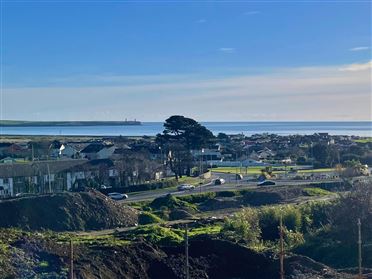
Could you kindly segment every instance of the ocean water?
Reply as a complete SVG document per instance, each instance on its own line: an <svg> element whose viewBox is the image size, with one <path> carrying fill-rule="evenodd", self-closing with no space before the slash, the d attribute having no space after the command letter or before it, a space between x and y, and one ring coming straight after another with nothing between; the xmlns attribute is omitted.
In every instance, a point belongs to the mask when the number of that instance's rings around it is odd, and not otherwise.
<svg viewBox="0 0 372 279"><path fill-rule="evenodd" d="M216 135L221 132L228 134L237 134L242 133L246 135L250 135L260 133L273 133L281 135L298 134L312 134L320 132L326 132L333 135L348 135L367 136L372 137L372 121L367 121L363 122L206 122L202 123ZM149 136L153 136L163 131L163 122L144 122L139 126L90 126L68 127L45 126L41 127L0 127L0 135L76 135L99 136L141 136L145 135Z"/></svg>

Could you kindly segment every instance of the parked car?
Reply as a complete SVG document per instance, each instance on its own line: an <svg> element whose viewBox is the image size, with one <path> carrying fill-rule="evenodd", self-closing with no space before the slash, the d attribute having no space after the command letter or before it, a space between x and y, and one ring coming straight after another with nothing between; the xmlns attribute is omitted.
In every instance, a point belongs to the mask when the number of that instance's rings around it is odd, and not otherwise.
<svg viewBox="0 0 372 279"><path fill-rule="evenodd" d="M225 183L225 179L221 178L219 178L215 180L214 183L216 185L221 185Z"/></svg>
<svg viewBox="0 0 372 279"><path fill-rule="evenodd" d="M112 199L115 200L121 200L126 199L129 197L127 196L129 195L120 193L114 192L106 194Z"/></svg>
<svg viewBox="0 0 372 279"><path fill-rule="evenodd" d="M269 180L265 180L263 181L258 183L257 186L272 186L277 184L273 181Z"/></svg>
<svg viewBox="0 0 372 279"><path fill-rule="evenodd" d="M180 185L176 188L180 191L192 190L195 189L195 186L188 184L182 184Z"/></svg>

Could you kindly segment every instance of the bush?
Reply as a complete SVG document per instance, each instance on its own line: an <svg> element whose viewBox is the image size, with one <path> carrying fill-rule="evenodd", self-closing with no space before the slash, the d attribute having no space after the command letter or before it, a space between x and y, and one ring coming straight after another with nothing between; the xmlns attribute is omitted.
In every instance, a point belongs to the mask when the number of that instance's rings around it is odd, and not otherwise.
<svg viewBox="0 0 372 279"><path fill-rule="evenodd" d="M165 208L170 209L181 208L185 208L196 211L196 206L179 198L175 197L170 194L168 194L168 195L154 199L149 205L151 208L156 209Z"/></svg>
<svg viewBox="0 0 372 279"><path fill-rule="evenodd" d="M282 216L283 224L287 229L292 231L299 232L302 226L302 218L301 211L297 208L293 206L288 205L283 207L264 207L259 210L259 221L262 232L262 236L264 240L275 240L279 238L279 228L280 216Z"/></svg>
<svg viewBox="0 0 372 279"><path fill-rule="evenodd" d="M219 191L221 192L217 192L216 195L218 197L235 197L238 193L235 191Z"/></svg>
<svg viewBox="0 0 372 279"><path fill-rule="evenodd" d="M144 225L149 224L158 223L162 221L159 217L149 212L142 212L139 216L139 217L138 221L140 225Z"/></svg>
<svg viewBox="0 0 372 279"><path fill-rule="evenodd" d="M190 203L194 204L197 203L201 203L211 199L215 198L216 194L215 192L206 192L208 193L195 194L179 197L177 198L180 200Z"/></svg>
<svg viewBox="0 0 372 279"><path fill-rule="evenodd" d="M259 218L256 210L249 208L245 208L235 214L231 217L225 219L225 222L221 231L222 235L227 238L231 240L238 241L243 241L249 245L253 245L258 243L260 238L261 232L259 224Z"/></svg>
<svg viewBox="0 0 372 279"><path fill-rule="evenodd" d="M310 202L300 207L302 218L302 228L303 232L308 232L319 229L320 228L328 223L328 214L330 207L330 202Z"/></svg>
<svg viewBox="0 0 372 279"><path fill-rule="evenodd" d="M183 241L182 232L176 230L172 230L168 228L162 227L158 225L150 225L148 226L140 227L134 230L133 232L134 236L137 240L140 236L151 242L160 245L178 245Z"/></svg>
<svg viewBox="0 0 372 279"><path fill-rule="evenodd" d="M134 185L133 185L126 187L116 187L108 189L100 189L101 192L105 194L112 192L126 193L137 192L152 190L173 187L179 184L176 180L163 180L165 181L160 181L149 183Z"/></svg>

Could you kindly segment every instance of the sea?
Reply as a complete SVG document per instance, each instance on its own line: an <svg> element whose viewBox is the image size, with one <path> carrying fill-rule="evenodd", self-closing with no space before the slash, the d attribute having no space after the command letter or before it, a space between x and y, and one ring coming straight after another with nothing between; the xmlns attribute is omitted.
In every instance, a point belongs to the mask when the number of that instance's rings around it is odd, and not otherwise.
<svg viewBox="0 0 372 279"><path fill-rule="evenodd" d="M219 133L234 134L243 134L249 136L254 134L271 133L281 135L289 135L296 134L307 135L317 133L328 133L332 135L351 135L367 137L372 137L372 121L365 121L361 122L201 122L216 135ZM55 126L21 127L0 127L0 135L21 135L74 136L153 136L163 131L163 122L142 122L142 125L134 126Z"/></svg>

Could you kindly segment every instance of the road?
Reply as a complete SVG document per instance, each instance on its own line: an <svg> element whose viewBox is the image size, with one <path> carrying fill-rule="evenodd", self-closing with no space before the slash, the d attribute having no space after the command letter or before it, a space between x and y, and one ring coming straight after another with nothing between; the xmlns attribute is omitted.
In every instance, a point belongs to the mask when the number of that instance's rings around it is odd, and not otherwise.
<svg viewBox="0 0 372 279"><path fill-rule="evenodd" d="M219 173L217 177L225 179L227 183L220 185L215 185L211 182L197 187L193 190L185 191L179 191L173 188L169 189L170 188L161 189L150 191L138 192L131 195L129 192L129 198L120 202L126 203L144 201L152 200L159 197L169 194L176 196L180 196L194 194L209 192L216 192L232 190L255 189L259 188L256 181L242 180L235 181L235 174ZM312 183L337 182L341 182L341 180L335 179L325 179L321 180L276 180L276 186L287 186L306 185Z"/></svg>

